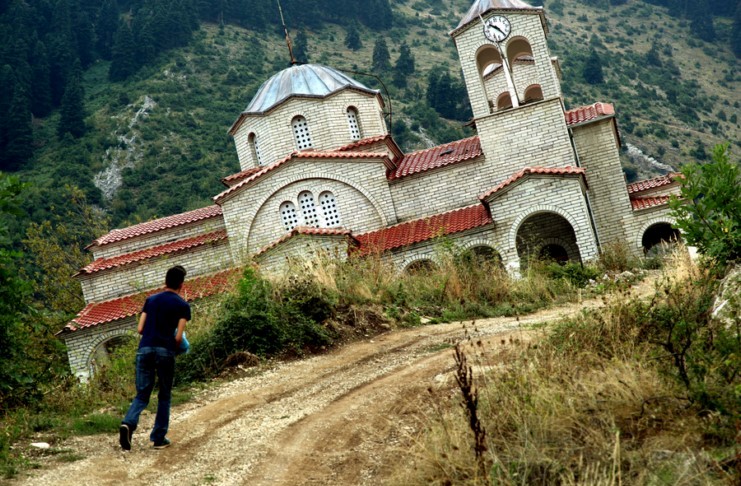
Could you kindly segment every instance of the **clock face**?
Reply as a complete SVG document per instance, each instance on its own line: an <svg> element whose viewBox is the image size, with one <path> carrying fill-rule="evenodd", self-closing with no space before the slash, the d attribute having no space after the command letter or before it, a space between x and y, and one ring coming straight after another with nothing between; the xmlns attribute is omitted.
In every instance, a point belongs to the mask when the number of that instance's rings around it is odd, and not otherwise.
<svg viewBox="0 0 741 486"><path fill-rule="evenodd" d="M493 42L500 42L507 38L511 30L511 26L509 20L503 16L493 16L484 23L484 33L487 39Z"/></svg>

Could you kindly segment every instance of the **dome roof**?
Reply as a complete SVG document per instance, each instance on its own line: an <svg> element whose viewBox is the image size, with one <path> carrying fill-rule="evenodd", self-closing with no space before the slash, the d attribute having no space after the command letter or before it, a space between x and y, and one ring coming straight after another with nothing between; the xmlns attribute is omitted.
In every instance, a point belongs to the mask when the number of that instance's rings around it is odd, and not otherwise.
<svg viewBox="0 0 741 486"><path fill-rule="evenodd" d="M476 0L459 24L454 30L458 30L487 12L494 9L503 9L507 10L514 9L520 9L537 10L541 7L534 7L521 0Z"/></svg>
<svg viewBox="0 0 741 486"><path fill-rule="evenodd" d="M378 90L372 90L355 80L332 68L314 64L305 64L301 65L294 65L277 73L263 83L250 103L245 110L244 114L255 113L262 113L281 103L292 96L311 97L324 97L346 88L352 88L372 94L378 94Z"/></svg>

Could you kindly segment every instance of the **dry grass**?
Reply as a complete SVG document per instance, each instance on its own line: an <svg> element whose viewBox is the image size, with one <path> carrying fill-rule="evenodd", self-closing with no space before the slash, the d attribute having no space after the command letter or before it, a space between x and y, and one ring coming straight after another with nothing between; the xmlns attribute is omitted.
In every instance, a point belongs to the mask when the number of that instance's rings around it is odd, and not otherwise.
<svg viewBox="0 0 741 486"><path fill-rule="evenodd" d="M532 343L503 342L467 343L464 349L476 371L479 396L478 412L487 436L486 472L482 473L474 451L474 434L470 429L460 393L452 383L433 391L422 433L411 452L411 463L397 469L388 484L410 485L549 484L577 485L664 484L683 485L730 484L739 479L731 468L722 469L713 455L732 457L733 446L708 443L704 435L713 418L702 418L691 405L683 388L664 373L653 349L639 338L631 311L632 296L624 291L611 296L597 318L588 315L545 332ZM704 273L681 253L674 253L665 273L661 289L686 285Z"/></svg>

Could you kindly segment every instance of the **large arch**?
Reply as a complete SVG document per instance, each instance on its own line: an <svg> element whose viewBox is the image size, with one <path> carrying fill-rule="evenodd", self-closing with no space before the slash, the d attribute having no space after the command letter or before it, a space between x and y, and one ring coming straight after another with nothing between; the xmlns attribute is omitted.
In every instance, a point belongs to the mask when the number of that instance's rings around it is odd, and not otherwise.
<svg viewBox="0 0 741 486"><path fill-rule="evenodd" d="M506 55L510 66L512 66L516 59L522 56L528 56L533 58L533 53L532 48L529 42L525 37L518 36L512 38L507 42Z"/></svg>
<svg viewBox="0 0 741 486"><path fill-rule="evenodd" d="M559 248L566 253L568 261L581 261L581 254L578 247L575 228L566 218L554 212L542 211L530 215L522 221L516 235L516 246L518 257L525 262L533 258L540 258L544 249L550 246Z"/></svg>
<svg viewBox="0 0 741 486"><path fill-rule="evenodd" d="M494 46L490 44L485 44L476 51L476 64L480 78L483 79L488 74L498 67L502 65L502 59L498 49Z"/></svg>
<svg viewBox="0 0 741 486"><path fill-rule="evenodd" d="M658 246L663 245L670 245L682 240L680 231L667 222L657 222L644 230L641 240L641 245L643 252L647 254L653 250Z"/></svg>
<svg viewBox="0 0 741 486"><path fill-rule="evenodd" d="M643 249L643 237L647 230L652 226L663 223L670 225L675 225L675 219L667 215L663 215L658 217L651 219L645 223L641 226L639 231L635 234L635 238L634 243L636 250L639 251Z"/></svg>
<svg viewBox="0 0 741 486"><path fill-rule="evenodd" d="M76 377L82 381L86 381L93 375L95 366L94 361L97 352L109 341L127 337L135 338L135 332L136 320L127 320L112 327L108 327L104 325L93 328L88 331L84 331L85 335L79 336L72 335L70 340L70 338L65 339L68 349L71 370ZM69 349L74 349L74 352L70 352Z"/></svg>

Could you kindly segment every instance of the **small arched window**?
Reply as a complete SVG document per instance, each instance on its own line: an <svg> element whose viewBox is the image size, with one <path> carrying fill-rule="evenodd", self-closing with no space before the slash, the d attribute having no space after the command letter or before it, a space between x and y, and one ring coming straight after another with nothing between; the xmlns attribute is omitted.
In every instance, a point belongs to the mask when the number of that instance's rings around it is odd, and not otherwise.
<svg viewBox="0 0 741 486"><path fill-rule="evenodd" d="M298 200L304 220L304 222L307 226L318 227L318 215L316 209L314 198L312 193L308 191L303 191L298 195Z"/></svg>
<svg viewBox="0 0 741 486"><path fill-rule="evenodd" d="M308 149L313 147L313 143L311 137L308 124L306 120L303 116L298 116L293 119L292 124L297 149L300 150Z"/></svg>
<svg viewBox="0 0 741 486"><path fill-rule="evenodd" d="M512 101L509 92L501 93L497 100L497 110L501 110L508 109L513 107Z"/></svg>
<svg viewBox="0 0 741 486"><path fill-rule="evenodd" d="M336 227L341 225L341 221L336 199L333 193L328 191L320 193L319 200L323 214L325 223L327 227Z"/></svg>
<svg viewBox="0 0 741 486"><path fill-rule="evenodd" d="M298 218L294 204L289 201L285 201L280 206L280 213L284 228L288 231L292 230L294 228L298 225Z"/></svg>
<svg viewBox="0 0 741 486"><path fill-rule="evenodd" d="M357 110L353 107L349 107L347 110L347 117L351 140L359 140L361 137L361 132L359 122L359 118Z"/></svg>
<svg viewBox="0 0 741 486"><path fill-rule="evenodd" d="M251 133L249 136L249 143L254 160L256 161L258 165L263 165L259 147L257 137L255 133Z"/></svg>

